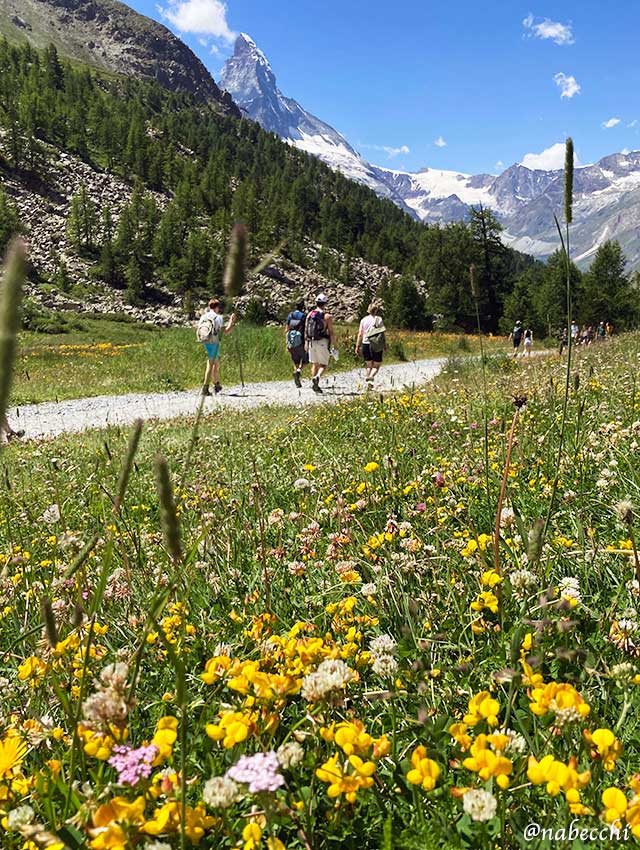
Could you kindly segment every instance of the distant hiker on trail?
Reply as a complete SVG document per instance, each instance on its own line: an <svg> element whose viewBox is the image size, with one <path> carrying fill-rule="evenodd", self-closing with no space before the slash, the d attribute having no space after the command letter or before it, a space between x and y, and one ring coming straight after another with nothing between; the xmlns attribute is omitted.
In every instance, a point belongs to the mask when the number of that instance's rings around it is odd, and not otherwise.
<svg viewBox="0 0 640 850"><path fill-rule="evenodd" d="M15 439L19 439L24 436L24 430L14 431L9 424L5 414L0 417L0 444L6 444Z"/></svg>
<svg viewBox="0 0 640 850"><path fill-rule="evenodd" d="M563 353L568 344L568 331L566 327L561 329L558 337L559 341L559 356L562 356Z"/></svg>
<svg viewBox="0 0 640 850"><path fill-rule="evenodd" d="M514 352L513 357L516 358L522 341L523 333L522 322L519 320L517 320L513 330L510 335L510 339L512 339L513 343Z"/></svg>
<svg viewBox="0 0 640 850"><path fill-rule="evenodd" d="M368 315L361 320L355 349L356 357L362 352L366 367L365 381L367 389L372 388L375 377L380 370L383 358L383 353L386 349L385 327L382 319L378 314L378 307L374 304L370 304L367 311Z"/></svg>
<svg viewBox="0 0 640 850"><path fill-rule="evenodd" d="M572 345L577 345L578 341L579 331L579 327L576 321L574 319L571 324L571 335Z"/></svg>
<svg viewBox="0 0 640 850"><path fill-rule="evenodd" d="M294 366L294 382L297 388L301 388L301 374L303 366L308 362L308 356L305 347L305 334L306 314L304 301L300 301L296 305L295 309L287 315L286 324L286 344Z"/></svg>
<svg viewBox="0 0 640 850"><path fill-rule="evenodd" d="M605 322L601 321L598 326L597 331L597 340L600 342L605 340L606 336L606 329Z"/></svg>
<svg viewBox="0 0 640 850"><path fill-rule="evenodd" d="M524 355L528 358L531 354L532 347L533 341L533 335L531 329L527 328L524 332Z"/></svg>
<svg viewBox="0 0 640 850"><path fill-rule="evenodd" d="M325 310L328 299L322 292L316 299L316 306L307 316L305 328L305 343L312 369L312 390L317 393L323 392L319 384L320 379L323 375L329 363L331 351L335 350L334 345L335 341L333 319L332 315Z"/></svg>
<svg viewBox="0 0 640 850"><path fill-rule="evenodd" d="M230 334L236 321L236 316L234 312L225 326L221 302L214 298L209 302L208 309L199 320L196 333L198 341L204 345L208 359L202 392L203 396L211 396L210 384L213 379L215 393L218 394L222 389L219 372L220 366L220 347L223 334Z"/></svg>

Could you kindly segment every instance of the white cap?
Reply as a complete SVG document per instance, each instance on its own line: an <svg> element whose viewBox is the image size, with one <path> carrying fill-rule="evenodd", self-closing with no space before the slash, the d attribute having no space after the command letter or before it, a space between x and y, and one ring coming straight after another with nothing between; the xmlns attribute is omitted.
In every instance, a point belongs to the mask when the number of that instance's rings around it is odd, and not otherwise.
<svg viewBox="0 0 640 850"><path fill-rule="evenodd" d="M316 299L316 303L321 304L325 304L329 301L328 300L327 296L323 293L319 293Z"/></svg>

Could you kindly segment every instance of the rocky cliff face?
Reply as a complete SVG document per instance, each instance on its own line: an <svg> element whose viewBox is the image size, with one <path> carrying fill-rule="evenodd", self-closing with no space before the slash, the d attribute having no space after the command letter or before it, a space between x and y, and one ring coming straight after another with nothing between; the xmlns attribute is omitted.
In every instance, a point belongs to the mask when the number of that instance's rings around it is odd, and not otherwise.
<svg viewBox="0 0 640 850"><path fill-rule="evenodd" d="M156 81L165 88L189 93L213 106L222 113L240 114L230 96L222 93L205 67L190 49L164 26L139 14L118 0L0 0L0 32L13 41L28 41L41 49L53 43L62 56L85 63L103 72Z"/></svg>

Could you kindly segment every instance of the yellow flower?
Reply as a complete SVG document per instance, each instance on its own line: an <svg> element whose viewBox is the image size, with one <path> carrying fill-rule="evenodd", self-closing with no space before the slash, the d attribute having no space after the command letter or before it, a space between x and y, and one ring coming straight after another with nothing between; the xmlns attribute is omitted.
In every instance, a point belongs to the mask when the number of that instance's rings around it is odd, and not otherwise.
<svg viewBox="0 0 640 850"><path fill-rule="evenodd" d="M471 747L471 757L464 759L463 764L466 769L477 773L484 782L493 777L497 777L497 783L504 791L509 785L509 776L513 767L512 762L500 754L509 741L508 737L504 735L494 735L488 736L481 733Z"/></svg>
<svg viewBox="0 0 640 850"><path fill-rule="evenodd" d="M486 720L489 726L494 726L498 725L498 720L497 716L500 710L500 706L498 701L491 697L488 691L482 691L470 700L468 706L468 714L464 716L463 722L469 726L475 726L483 720Z"/></svg>
<svg viewBox="0 0 640 850"><path fill-rule="evenodd" d="M245 842L244 846L244 850L254 850L259 844L261 840L263 831L259 824L254 821L246 824L242 831L242 837Z"/></svg>
<svg viewBox="0 0 640 850"><path fill-rule="evenodd" d="M435 761L427 757L427 749L420 744L414 751L411 756L411 762L413 769L409 770L406 775L407 781L414 785L420 785L427 791L433 790L441 773L441 769Z"/></svg>
<svg viewBox="0 0 640 850"><path fill-rule="evenodd" d="M481 585L491 588L495 587L503 581L503 578L493 569L484 572L481 577Z"/></svg>
<svg viewBox="0 0 640 850"><path fill-rule="evenodd" d="M18 679L22 681L29 681L31 685L36 685L42 678L46 670L46 664L35 656L29 656L18 668Z"/></svg>
<svg viewBox="0 0 640 850"><path fill-rule="evenodd" d="M173 749L173 745L177 738L178 720L174 717L166 716L159 719L157 724L156 731L151 743L158 748L158 753L153 762L154 767L158 765L171 756Z"/></svg>
<svg viewBox="0 0 640 850"><path fill-rule="evenodd" d="M626 797L623 792L614 787L608 787L602 794L602 801L605 807L604 818L607 823L614 824L619 827L622 817L626 814L628 802Z"/></svg>
<svg viewBox="0 0 640 850"><path fill-rule="evenodd" d="M378 470L380 467L378 463L373 461L368 463L364 466L364 471L367 473L372 473Z"/></svg>
<svg viewBox="0 0 640 850"><path fill-rule="evenodd" d="M595 750L591 754L593 758L598 758L602 759L604 769L609 772L613 771L617 760L622 753L623 747L621 741L608 729L600 728L591 733L585 730L584 736L587 741L595 746Z"/></svg>
<svg viewBox="0 0 640 850"><path fill-rule="evenodd" d="M351 756L343 767L338 761L339 756L337 753L316 770L316 777L329 785L327 792L330 798L337 798L344 794L346 801L352 804L356 802L357 792L362 789L369 789L373 784L372 776L375 771L375 764L371 762L363 762L358 756Z"/></svg>
<svg viewBox="0 0 640 850"><path fill-rule="evenodd" d="M16 770L20 767L28 748L26 743L15 734L8 733L4 740L0 742L0 779L10 779Z"/></svg>
<svg viewBox="0 0 640 850"><path fill-rule="evenodd" d="M222 714L218 724L208 724L205 730L208 736L217 741L222 741L223 745L226 749L230 749L237 744L243 742L255 728L255 715L251 713L228 711Z"/></svg>
<svg viewBox="0 0 640 850"><path fill-rule="evenodd" d="M571 684L552 682L546 685L534 688L531 695L530 711L539 717L549 712L554 712L566 721L577 720L586 717L590 712L590 707L575 688Z"/></svg>
<svg viewBox="0 0 640 850"><path fill-rule="evenodd" d="M450 725L448 730L454 740L456 741L463 751L468 750L472 742L471 736L467 734L468 726L464 723L459 723L459 722Z"/></svg>
<svg viewBox="0 0 640 850"><path fill-rule="evenodd" d="M486 608L495 614L498 612L498 605L499 607L498 598L490 591L486 591L479 594L478 598L469 605L471 609L477 612L481 612Z"/></svg>

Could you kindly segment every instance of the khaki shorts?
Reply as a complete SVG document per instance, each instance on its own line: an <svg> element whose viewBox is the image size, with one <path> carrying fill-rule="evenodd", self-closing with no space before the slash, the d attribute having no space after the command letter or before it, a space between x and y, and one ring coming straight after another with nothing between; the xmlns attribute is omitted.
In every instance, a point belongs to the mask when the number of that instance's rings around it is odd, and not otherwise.
<svg viewBox="0 0 640 850"><path fill-rule="evenodd" d="M324 366L328 366L330 358L329 340L324 339L322 340L310 340L308 349L309 361L310 363Z"/></svg>

